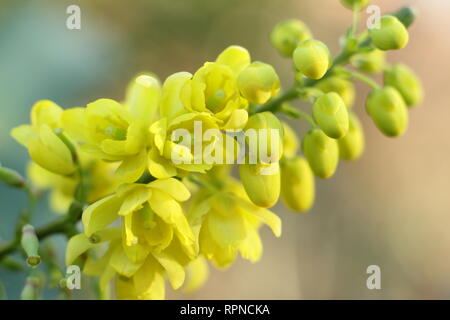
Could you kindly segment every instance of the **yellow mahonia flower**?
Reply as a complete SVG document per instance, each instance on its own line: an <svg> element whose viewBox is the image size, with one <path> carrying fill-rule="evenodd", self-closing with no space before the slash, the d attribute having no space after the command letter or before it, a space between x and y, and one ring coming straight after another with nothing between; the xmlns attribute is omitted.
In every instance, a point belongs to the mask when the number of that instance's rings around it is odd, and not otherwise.
<svg viewBox="0 0 450 320"><path fill-rule="evenodd" d="M79 176L61 176L44 169L33 162L30 162L27 169L28 176L36 187L40 189L50 189L50 205L53 210L58 213L65 213L74 199L74 194L79 183ZM92 203L114 192L119 184L118 180L113 178L113 174L117 166L116 164L93 159L86 156L80 152L82 164L88 178L86 182L88 191L86 199L88 203Z"/></svg>
<svg viewBox="0 0 450 320"><path fill-rule="evenodd" d="M181 72L174 74L167 78L163 86L163 92L161 104L161 118L166 118L169 122L174 118L183 114L195 112L208 113L217 121L220 128L233 129L240 129L244 127L247 121L248 115L247 111L248 101L241 97L237 83L237 78L240 72L250 64L250 56L247 50L238 46L231 46L224 50L218 57L215 62L207 62L192 75L186 72Z"/></svg>
<svg viewBox="0 0 450 320"><path fill-rule="evenodd" d="M164 278L167 276L173 288L177 289L183 284L185 276L184 267L197 255L194 235L179 203L187 200L191 195L181 181L172 178L167 179L156 180L147 184L125 184L119 187L116 193L100 200L89 206L84 212L82 218L85 233L70 238L66 253L66 264L72 264L79 255L105 241L110 241L108 249L101 258L86 261L84 272L88 275L100 275L101 286L105 292L111 279L115 279L117 297L121 299L164 299ZM115 238L105 237L105 233L112 232L115 228L120 230ZM117 221L121 224L119 228L108 227Z"/></svg>
<svg viewBox="0 0 450 320"><path fill-rule="evenodd" d="M62 123L69 136L81 143L81 150L100 159L110 161L120 161L121 163L116 172L117 178L129 182L134 182L143 174L147 166L147 151L150 141L148 129L155 117L159 103L161 92L158 80L150 75L141 75L133 80L128 89L126 98L123 104L110 99L100 99L88 104L86 108L75 108L64 111L62 118Z"/></svg>
<svg viewBox="0 0 450 320"><path fill-rule="evenodd" d="M70 149L57 135L61 128L61 117L63 110L53 102L46 100L42 100L34 104L31 111L31 125L22 125L15 128L10 132L13 138L26 147L32 160L42 167L54 173L62 175L70 175L75 171L75 167Z"/></svg>
<svg viewBox="0 0 450 320"><path fill-rule="evenodd" d="M178 171L198 172L203 173L212 168L214 164L220 161L224 161L227 151L225 142L226 136L219 130L219 126L213 116L206 112L199 112L195 113L187 113L180 115L168 122L166 117L157 121L151 126L150 131L152 135L152 144L154 145L149 154L148 164L150 173L155 177L160 178L164 178L175 176ZM205 137L203 133L211 129L213 134L210 138ZM214 157L217 151L218 157Z"/></svg>
<svg viewBox="0 0 450 320"><path fill-rule="evenodd" d="M201 189L194 198L188 216L189 220L195 233L198 237L200 254L220 267L225 267L233 263L239 253L245 259L256 262L261 258L263 246L258 231L262 223L267 224L278 238L281 234L281 219L275 214L267 209L256 206L250 200L241 184L232 178L223 177L218 183L222 186L216 190Z"/></svg>

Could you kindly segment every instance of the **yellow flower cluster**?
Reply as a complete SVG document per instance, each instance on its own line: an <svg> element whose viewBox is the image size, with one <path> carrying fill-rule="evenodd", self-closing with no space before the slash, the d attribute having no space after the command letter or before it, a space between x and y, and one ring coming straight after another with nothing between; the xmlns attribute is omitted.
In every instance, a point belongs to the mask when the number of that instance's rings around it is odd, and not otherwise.
<svg viewBox="0 0 450 320"><path fill-rule="evenodd" d="M88 205L82 216L84 232L69 239L66 254L66 264L83 264L83 274L91 276L98 276L103 297L110 297L110 283L114 280L116 297L122 299L163 299L165 292L165 278L169 280L174 289L181 288L188 273L187 288L193 290L204 282L208 271L205 258L222 267L230 265L240 252L242 257L253 262L261 257L262 245L258 230L262 223L269 225L277 237L281 235L281 221L273 212L252 203L241 184L217 163L206 163L195 150L173 139L173 133L178 129L186 129L197 143L208 144L194 135L194 122L200 122L203 130L213 128L225 136L227 130L240 131L246 127L249 117L249 104L263 104L278 93L280 86L279 78L271 66L261 62L252 62L247 50L238 46L231 46L223 51L214 62L207 62L193 74L181 72L169 76L162 85L153 74L140 74L130 83L123 102L106 99L100 99L81 107L64 110L51 101L39 101L31 108L31 125L23 125L13 129L12 136L27 148L32 161L27 173L37 187L51 190L50 204L58 212L66 211L80 186L85 186L85 200ZM172 162L174 154L192 160L189 164ZM196 191L190 205L185 204L192 194L186 186Z"/></svg>
<svg viewBox="0 0 450 320"><path fill-rule="evenodd" d="M220 268L230 266L239 256L254 263L261 258L263 247L259 232L260 226L267 225L276 237L281 236L281 219L268 209L276 204L280 196L287 207L298 212L308 211L315 201L315 178L330 179L338 167L339 159L354 160L362 155L365 141L361 123L352 108L355 103L354 80L361 80L373 88L366 101L366 111L380 130L387 136L400 136L407 129L409 108L421 102L423 97L420 81L410 68L404 65L387 66L384 51L402 49L408 42L407 25L414 19L413 12L406 7L395 16L383 16L379 29L367 30L356 37L356 23L343 38L343 52L333 60L326 44L314 38L304 22L291 19L278 24L271 34L271 43L284 56L291 58L297 72L294 86L280 94L280 80L273 67L263 62L252 61L247 49L237 46L229 46L212 62L207 62L194 73L180 72L171 75L161 84L153 74L141 74L131 81L123 101L100 99L81 107L64 110L51 101L39 101L31 109L31 124L12 129L12 136L28 150L31 160L27 174L38 188L51 190L50 202L55 211L64 212L74 204L85 206L81 218L84 231L71 237L66 249L66 265L81 264L85 275L98 277L102 297L125 299L164 299L166 278L174 289L194 290L203 284L208 274L207 260ZM292 128L278 117L277 113L305 120L311 128L300 141ZM0 178L11 185L23 186L24 180L0 167ZM298 97L313 104L311 114L287 104ZM343 4L357 13L368 4L369 0L342 0ZM37 258L37 237L34 233L27 255ZM384 72L384 87L379 86L369 75ZM233 164L238 164L240 181L232 176ZM358 70L351 71L343 66L349 64Z"/></svg>

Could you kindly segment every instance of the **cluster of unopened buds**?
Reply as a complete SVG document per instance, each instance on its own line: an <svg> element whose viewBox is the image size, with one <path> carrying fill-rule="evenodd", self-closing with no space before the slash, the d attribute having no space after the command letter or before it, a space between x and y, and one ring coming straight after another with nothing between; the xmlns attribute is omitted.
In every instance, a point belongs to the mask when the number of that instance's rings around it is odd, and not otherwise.
<svg viewBox="0 0 450 320"><path fill-rule="evenodd" d="M385 51L401 49L408 44L408 27L414 19L414 10L404 8L391 15L382 16L378 28L357 32L357 18L341 40L342 52L333 59L326 44L314 38L306 25L299 20L287 20L276 25L271 34L271 43L284 56L292 60L296 68L294 86L281 91L279 77L271 65L251 59L249 52L241 46L229 46L212 62L207 62L194 73L180 72L171 75L162 83L151 73L141 74L131 81L122 102L101 98L82 107L64 109L50 101L39 101L31 108L31 124L14 128L11 136L28 149L31 160L27 172L33 188L49 190L51 206L58 212L67 212L53 224L36 230L30 225L23 226L22 246L27 254L30 266L40 264L39 240L56 233L64 233L70 237L66 251L66 264L80 266L84 275L98 277L101 298L138 299L161 299L165 297L165 280L169 281L174 290L184 286L188 291L198 288L208 277L208 261L221 268L231 265L238 255L254 263L261 258L263 247L259 232L261 225L268 225L276 237L281 236L281 219L270 208L276 204L280 196L287 207L298 212L309 211L315 199L315 178L328 179L336 172L339 159L355 160L362 154L364 147L363 129L356 113L352 111L355 98L354 80L361 80L372 88L366 102L366 111L381 132L390 137L403 135L407 127L409 108L421 102L422 92L419 80L407 66L401 64L390 66L385 61ZM28 187L28 182L9 169L1 168L1 178L11 186ZM282 117L303 120L311 129L300 139ZM343 4L357 14L368 5L369 1L343 0ZM297 98L312 103L311 113L289 104ZM384 85L380 86L370 75L384 73ZM32 296L30 286L26 286L24 297ZM7 256L0 246L0 260ZM81 217L82 225L76 225Z"/></svg>

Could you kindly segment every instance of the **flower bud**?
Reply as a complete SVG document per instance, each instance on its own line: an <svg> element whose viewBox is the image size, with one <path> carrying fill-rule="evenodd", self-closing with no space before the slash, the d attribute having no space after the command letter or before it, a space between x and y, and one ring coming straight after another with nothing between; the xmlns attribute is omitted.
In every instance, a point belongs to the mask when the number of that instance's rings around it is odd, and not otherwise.
<svg viewBox="0 0 450 320"><path fill-rule="evenodd" d="M364 135L361 124L355 113L350 112L349 117L349 129L346 135L338 140L339 152L340 157L346 160L355 160L360 157L364 150L365 143L364 142Z"/></svg>
<svg viewBox="0 0 450 320"><path fill-rule="evenodd" d="M318 82L315 86L316 87L325 93L334 92L340 95L346 106L350 108L353 106L355 98L355 90L354 86L352 82L346 79L336 76L331 76Z"/></svg>
<svg viewBox="0 0 450 320"><path fill-rule="evenodd" d="M285 159L281 164L281 195L284 202L290 209L301 212L304 212L309 210L313 204L315 196L315 185L313 173L307 161L302 157L297 156L297 157L290 159Z"/></svg>
<svg viewBox="0 0 450 320"><path fill-rule="evenodd" d="M280 176L279 163L278 162L267 165L263 164L243 164L239 166L240 177L246 192L250 199L255 205L266 208L272 207L278 200L280 193Z"/></svg>
<svg viewBox="0 0 450 320"><path fill-rule="evenodd" d="M283 156L290 158L294 157L296 154L298 150L299 144L298 138L295 132L294 131L287 123L283 122L282 124L284 133L283 138Z"/></svg>
<svg viewBox="0 0 450 320"><path fill-rule="evenodd" d="M397 18L393 16L388 15L382 17L380 23L381 24L380 28L374 28L369 30L370 36L374 44L378 49L386 51L387 50L396 50L404 48L407 44L409 40L409 36L408 32L406 28Z"/></svg>
<svg viewBox="0 0 450 320"><path fill-rule="evenodd" d="M14 170L4 167L0 165L0 180L4 182L7 185L13 187L22 188L25 184L25 180L19 173Z"/></svg>
<svg viewBox="0 0 450 320"><path fill-rule="evenodd" d="M28 224L22 227L22 231L21 244L23 248L27 255L27 262L29 266L34 267L40 264L41 259L38 253L39 241L37 237L33 226Z"/></svg>
<svg viewBox="0 0 450 320"><path fill-rule="evenodd" d="M384 84L388 86L395 87L402 96L407 106L412 106L420 103L423 99L423 90L419 79L415 73L407 65L399 64L394 66L385 72L384 77Z"/></svg>
<svg viewBox="0 0 450 320"><path fill-rule="evenodd" d="M337 142L335 139L329 138L321 129L313 129L306 134L303 140L302 147L303 152L313 172L317 177L325 179L331 177L335 172L338 164L339 156L339 152Z"/></svg>
<svg viewBox="0 0 450 320"><path fill-rule="evenodd" d="M367 52L355 54L350 60L353 66L361 71L371 74L375 74L380 72L384 69L386 53L383 51L376 49Z"/></svg>
<svg viewBox="0 0 450 320"><path fill-rule="evenodd" d="M293 54L293 59L297 70L307 77L313 79L317 80L322 78L331 66L331 58L329 50L327 46L323 42L316 40L310 39L312 40L307 40L298 45Z"/></svg>
<svg viewBox="0 0 450 320"><path fill-rule="evenodd" d="M294 19L290 19L281 22L276 25L271 33L270 38L272 44L283 56L291 57L293 52L299 43L309 39L312 37L311 33L309 29L302 21Z"/></svg>
<svg viewBox="0 0 450 320"><path fill-rule="evenodd" d="M247 138L247 143L249 146L249 153L255 155L257 162L267 163L265 164L276 162L280 159L283 154L283 126L276 116L270 112L262 112L253 115L249 118L245 130Z"/></svg>
<svg viewBox="0 0 450 320"><path fill-rule="evenodd" d="M280 88L280 81L278 76L274 69L271 65L260 62L254 62L239 73L238 81L238 85L241 95L249 101L249 102L257 104L262 104L266 102L275 95L277 94Z"/></svg>
<svg viewBox="0 0 450 320"><path fill-rule="evenodd" d="M31 276L26 279L26 283L21 293L21 300L35 300L39 299L40 293L41 280L37 277L35 276Z"/></svg>
<svg viewBox="0 0 450 320"><path fill-rule="evenodd" d="M399 92L395 88L387 86L381 89L376 89L370 93L366 103L366 109L378 128L387 136L392 137L401 135L406 131L408 124L408 117L407 108L403 99Z"/></svg>
<svg viewBox="0 0 450 320"><path fill-rule="evenodd" d="M346 7L350 9L356 8L354 9L360 10L367 6L371 1L372 0L341 0L341 3Z"/></svg>
<svg viewBox="0 0 450 320"><path fill-rule="evenodd" d="M343 137L347 133L349 124L347 108L341 97L336 92L330 92L317 98L313 106L313 116L315 121L327 136L336 139Z"/></svg>

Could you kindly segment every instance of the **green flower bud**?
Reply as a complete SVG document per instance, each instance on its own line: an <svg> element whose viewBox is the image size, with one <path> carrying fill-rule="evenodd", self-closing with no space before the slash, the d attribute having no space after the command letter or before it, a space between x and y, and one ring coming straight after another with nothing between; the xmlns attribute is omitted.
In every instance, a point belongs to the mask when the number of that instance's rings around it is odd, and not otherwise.
<svg viewBox="0 0 450 320"><path fill-rule="evenodd" d="M294 131L287 123L283 122L283 124L282 122L284 134L283 139L283 156L290 158L295 156L298 150L299 144L298 138L295 132Z"/></svg>
<svg viewBox="0 0 450 320"><path fill-rule="evenodd" d="M321 129L313 129L307 133L303 139L302 148L304 154L313 172L317 177L325 179L330 177L335 173L339 159L339 152L337 142L335 139L329 138Z"/></svg>
<svg viewBox="0 0 450 320"><path fill-rule="evenodd" d="M336 139L343 137L347 133L349 124L347 108L341 97L336 92L330 92L317 98L313 106L313 117L315 121L327 136Z"/></svg>
<svg viewBox="0 0 450 320"><path fill-rule="evenodd" d="M293 54L294 63L298 71L300 72L308 78L317 80L322 78L331 66L332 65L330 53L328 48L323 42L316 40L310 39L312 40L307 40L298 45Z"/></svg>
<svg viewBox="0 0 450 320"><path fill-rule="evenodd" d="M364 150L365 143L364 140L364 135L361 123L355 114L351 112L349 115L349 129L346 135L342 138L338 140L339 152L340 157L346 160L355 160L361 156Z"/></svg>
<svg viewBox="0 0 450 320"><path fill-rule="evenodd" d="M341 0L341 3L346 7L350 9L357 8L355 9L360 10L367 6L371 1L372 0Z"/></svg>
<svg viewBox="0 0 450 320"><path fill-rule="evenodd" d="M354 86L352 82L346 79L336 76L331 76L318 82L315 86L316 87L325 93L334 92L340 95L344 102L347 107L350 108L353 106L355 98L355 90Z"/></svg>
<svg viewBox="0 0 450 320"><path fill-rule="evenodd" d="M13 187L22 188L25 184L25 179L17 172L11 169L3 167L0 163L0 180L4 182L7 185Z"/></svg>
<svg viewBox="0 0 450 320"><path fill-rule="evenodd" d="M21 293L21 300L35 300L39 299L41 282L39 278L34 276L31 276L26 279L26 283Z"/></svg>
<svg viewBox="0 0 450 320"><path fill-rule="evenodd" d="M23 248L27 255L27 262L29 266L34 267L40 264L41 259L38 253L39 241L37 237L33 226L28 224L22 227L22 231L21 244Z"/></svg>
<svg viewBox="0 0 450 320"><path fill-rule="evenodd" d="M249 102L257 104L263 104L278 93L280 86L280 81L278 76L274 69L271 65L260 62L254 62L239 73L238 81L238 85L241 95L249 101Z"/></svg>
<svg viewBox="0 0 450 320"><path fill-rule="evenodd" d="M369 94L366 105L366 109L378 128L387 136L392 137L401 135L406 131L408 124L408 117L407 108L403 99L399 92L395 88L387 86L381 89L376 89Z"/></svg>
<svg viewBox="0 0 450 320"><path fill-rule="evenodd" d="M297 156L297 157L290 159L286 159L280 164L281 172L281 195L286 206L295 211L304 212L309 210L314 203L315 193L315 182L313 173L307 161L302 157Z"/></svg>
<svg viewBox="0 0 450 320"><path fill-rule="evenodd" d="M354 67L364 72L371 74L375 74L383 71L385 64L386 52L376 49L373 50L368 52L360 53L356 54L351 58L351 62Z"/></svg>
<svg viewBox="0 0 450 320"><path fill-rule="evenodd" d="M423 91L420 80L414 72L407 65L399 64L394 66L385 72L384 77L384 81L385 85L393 87L397 89L402 96L407 106L412 106L420 103L423 99Z"/></svg>
<svg viewBox="0 0 450 320"><path fill-rule="evenodd" d="M249 118L245 130L246 134L248 134L247 138L247 142L250 148L249 152L254 154L256 153L257 162L268 163L278 162L283 154L283 126L276 116L270 112L261 112L253 115ZM255 130L256 139L252 139L250 132L251 129ZM261 149L264 145L266 148Z"/></svg>
<svg viewBox="0 0 450 320"><path fill-rule="evenodd" d="M409 36L408 32L406 28L397 18L393 16L388 15L382 17L380 22L381 24L381 28L374 28L369 30L370 36L374 44L378 49L386 51L387 50L396 50L404 48L407 44L409 40Z"/></svg>
<svg viewBox="0 0 450 320"><path fill-rule="evenodd" d="M418 15L418 12L416 8L411 6L407 6L400 9L394 13L392 14L396 17L401 21L403 25L407 28L414 22Z"/></svg>
<svg viewBox="0 0 450 320"><path fill-rule="evenodd" d="M272 207L278 200L280 193L280 176L279 163L277 162L269 165L257 164L243 164L239 166L240 177L246 192L250 199L255 205L266 208Z"/></svg>
<svg viewBox="0 0 450 320"><path fill-rule="evenodd" d="M294 51L298 44L312 37L311 33L309 29L302 21L295 19L291 19L280 22L276 25L271 33L270 38L272 44L283 56L291 57Z"/></svg>

